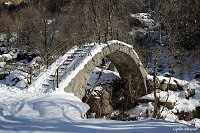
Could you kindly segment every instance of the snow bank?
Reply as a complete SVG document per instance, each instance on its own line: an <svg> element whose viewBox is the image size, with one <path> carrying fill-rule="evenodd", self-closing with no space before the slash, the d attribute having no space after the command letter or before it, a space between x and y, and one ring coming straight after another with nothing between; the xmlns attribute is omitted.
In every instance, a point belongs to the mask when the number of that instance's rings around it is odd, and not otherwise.
<svg viewBox="0 0 200 133"><path fill-rule="evenodd" d="M90 107L86 104L82 103L80 99L76 97L72 94L56 94L36 95L34 96L33 94L29 95L22 95L18 94L18 96L9 96L9 98L5 99L1 99L0 112L2 118L12 117L12 119L17 119L17 118L30 120L37 121L43 121L43 122L47 120L50 121L56 121L60 120L65 121L69 121L78 119L82 119Z"/></svg>
<svg viewBox="0 0 200 133"><path fill-rule="evenodd" d="M127 114L131 115L129 116L139 117L139 119L143 119L148 117L149 115L150 117L153 111L153 107L152 103L147 103L145 104L141 104L134 108L128 111ZM148 109L148 114L146 114L146 112Z"/></svg>

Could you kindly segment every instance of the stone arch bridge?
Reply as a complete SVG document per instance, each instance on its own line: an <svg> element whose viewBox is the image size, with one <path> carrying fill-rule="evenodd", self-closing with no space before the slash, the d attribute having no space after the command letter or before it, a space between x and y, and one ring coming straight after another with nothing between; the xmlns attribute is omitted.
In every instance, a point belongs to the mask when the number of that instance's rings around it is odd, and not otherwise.
<svg viewBox="0 0 200 133"><path fill-rule="evenodd" d="M74 47L65 54L59 58L47 69L34 79L33 83L29 86L28 90L33 92L37 91L41 91L48 92L55 89L58 91L64 91L70 93L75 93L73 94L82 99L85 94L85 89L92 72L99 63L104 57L108 58L116 67L123 81L129 85L135 91L139 90L137 95L143 95L146 91L147 87L146 86L146 81L147 73L142 64L137 54L134 50L132 46L127 44L120 41L113 40L108 42L105 44L99 44L95 43L82 46L78 47Z"/></svg>

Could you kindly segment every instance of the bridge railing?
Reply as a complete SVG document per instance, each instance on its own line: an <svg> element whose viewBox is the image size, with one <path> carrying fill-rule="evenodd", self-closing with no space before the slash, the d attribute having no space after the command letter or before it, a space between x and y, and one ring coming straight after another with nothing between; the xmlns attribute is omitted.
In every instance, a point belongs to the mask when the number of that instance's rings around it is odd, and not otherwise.
<svg viewBox="0 0 200 133"><path fill-rule="evenodd" d="M69 41L65 41L61 43L52 50L49 51L44 57L44 61L39 64L40 65L34 66L30 66L27 79L28 84L31 84L34 77L36 77L42 72L47 69L48 69L49 64L50 65L61 56L66 52L73 46L74 46L78 43L79 45L83 45L88 42L96 42L96 44L103 43L105 43L110 40L118 40L129 43L133 39L129 36L130 37L126 36L129 34L123 34L125 33L117 28L112 29L111 27L110 31L102 31L94 32L92 36L86 34L78 37L75 36L77 35L73 35L72 38L73 42L71 44L67 43ZM81 59L87 55L88 54L90 54L90 49L86 54L82 55L81 54ZM71 67L66 70L66 74L69 70L70 72ZM74 68L77 64L77 63L73 64L75 65ZM80 43L82 44L79 44Z"/></svg>
<svg viewBox="0 0 200 133"><path fill-rule="evenodd" d="M29 84L33 83L32 82L33 76L37 77L39 74L40 73L49 68L47 67L52 64L57 58L65 53L66 52L62 49L66 49L67 50L71 47L66 43L65 45L65 42L60 43L55 49L54 49L48 52L44 57L45 60L37 65L35 66L31 65L29 69L29 77L27 77L28 83Z"/></svg>
<svg viewBox="0 0 200 133"><path fill-rule="evenodd" d="M61 65L57 68L56 73L55 77L56 75L56 83L54 83L54 89L57 88L59 88L59 83L60 83L62 78L66 76L67 73L73 70L75 70L75 68L81 63L78 61L82 61L87 55L89 56L91 52L92 48L87 51L85 52L82 52L82 54L74 59L75 63L74 63L69 67L67 66L64 68L65 72L61 75L59 75L59 70L61 66ZM84 51L88 48L86 47L82 50Z"/></svg>

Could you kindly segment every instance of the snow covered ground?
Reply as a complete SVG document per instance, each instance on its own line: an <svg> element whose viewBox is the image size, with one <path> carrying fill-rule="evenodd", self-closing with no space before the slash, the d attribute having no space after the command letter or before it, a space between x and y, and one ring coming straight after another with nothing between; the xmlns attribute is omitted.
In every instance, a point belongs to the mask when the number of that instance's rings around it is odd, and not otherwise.
<svg viewBox="0 0 200 133"><path fill-rule="evenodd" d="M7 96L1 97L0 106L0 132L3 133L20 132L24 133L35 132L33 133L40 132L131 132L142 133L149 132L147 133L160 132L168 133L171 132L182 132L195 131L196 133L200 131L196 128L186 125L175 123L168 122L161 120L153 120L149 119L140 121L130 122L115 121L103 119L85 119L84 116L89 107L85 104L81 102L79 98L76 97L71 94L58 94L55 92L52 94L37 95L31 94L17 94L13 95L9 94Z"/></svg>
<svg viewBox="0 0 200 133"><path fill-rule="evenodd" d="M40 132L90 132L123 132L148 133L161 132L165 133L174 132L182 132L180 133L191 132L198 133L200 130L194 127L182 124L164 121L162 120L144 119L144 120L128 122L103 119L86 119L85 115L90 106L84 103L79 99L72 94L62 93L56 91L48 93L38 93L36 92L32 93L24 89L20 90L19 88L13 87L9 87L1 84L0 89L0 132L2 133L23 132L21 133ZM112 74L107 70L104 71L104 77L110 79L112 75L116 78L116 74ZM92 75L96 78L96 72ZM95 72L99 71L95 68ZM91 77L91 83L93 81Z"/></svg>

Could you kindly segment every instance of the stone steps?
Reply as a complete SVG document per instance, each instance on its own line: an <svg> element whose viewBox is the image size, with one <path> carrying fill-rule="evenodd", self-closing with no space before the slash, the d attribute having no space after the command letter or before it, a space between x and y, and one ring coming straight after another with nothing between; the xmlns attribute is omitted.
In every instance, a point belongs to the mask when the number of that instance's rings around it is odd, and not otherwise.
<svg viewBox="0 0 200 133"><path fill-rule="evenodd" d="M58 69L58 76L60 81L60 77L62 77L64 73L65 74L66 74L66 70L70 67L74 68L73 67L73 64L76 59L79 58L83 58L87 52L91 47L92 46L83 46L79 47L78 49L76 49L74 53L70 53L72 54L63 62L64 63L60 65ZM41 85L46 88L46 87L49 88L55 88L57 84L57 75L56 70L54 73L49 76L46 80L46 82Z"/></svg>

